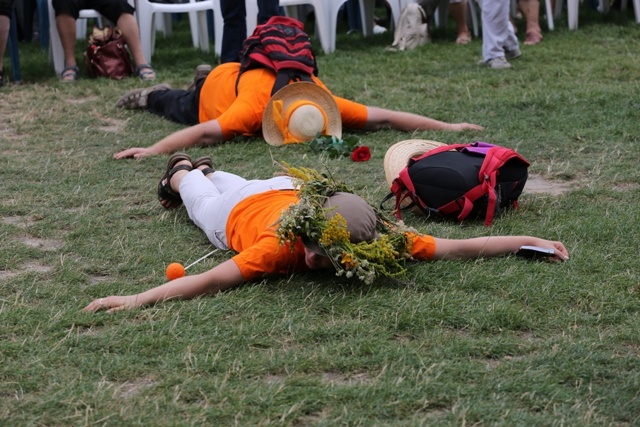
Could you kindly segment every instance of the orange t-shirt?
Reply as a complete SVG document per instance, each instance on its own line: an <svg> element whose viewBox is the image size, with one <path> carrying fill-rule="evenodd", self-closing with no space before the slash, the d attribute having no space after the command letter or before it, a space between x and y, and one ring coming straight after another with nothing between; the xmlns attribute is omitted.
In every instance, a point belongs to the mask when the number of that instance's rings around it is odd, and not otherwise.
<svg viewBox="0 0 640 427"><path fill-rule="evenodd" d="M239 135L250 135L258 133L261 129L263 113L271 96L271 92L275 79L275 74L271 71L264 68L253 69L244 72L239 82L236 96L236 82L241 64L232 62L223 64L214 68L209 74L201 89L199 105L199 123L217 119L221 127L225 141ZM367 107L358 103L334 96L341 115L343 127L358 130L365 126L367 118ZM315 83L330 92L320 80L314 77Z"/></svg>
<svg viewBox="0 0 640 427"><path fill-rule="evenodd" d="M227 239L229 247L239 253L232 258L240 270L244 280L249 281L260 277L265 274L286 274L298 271L308 271L304 258L304 247L300 241L296 243L292 252L288 245L280 245L276 236L277 222L283 211L293 204L298 202L298 193L294 190L272 190L248 197L233 208L229 216L226 229ZM412 241L412 258L419 260L427 260L432 259L435 252L435 241L432 236L424 235L408 234Z"/></svg>

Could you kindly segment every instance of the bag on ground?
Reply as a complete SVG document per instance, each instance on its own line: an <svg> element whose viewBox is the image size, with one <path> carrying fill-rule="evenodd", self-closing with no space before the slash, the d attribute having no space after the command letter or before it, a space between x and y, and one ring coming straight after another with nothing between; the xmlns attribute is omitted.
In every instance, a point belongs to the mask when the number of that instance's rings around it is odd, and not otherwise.
<svg viewBox="0 0 640 427"><path fill-rule="evenodd" d="M260 67L269 69L276 73L276 81L272 89L272 95L291 81L304 81L313 82L311 75L318 76L318 69L309 36L304 32L304 24L296 19L284 16L273 16L265 23L256 27L252 35L245 39L240 56L241 66L236 85L236 92L238 82L243 72L247 70Z"/></svg>
<svg viewBox="0 0 640 427"><path fill-rule="evenodd" d="M517 208L517 201L527 180L529 162L512 149L482 142L476 142L471 144L443 145L409 160L408 164L393 181L390 193L383 202L395 196L395 213L397 218L401 220L401 210L415 206L428 215L462 221L468 218L484 218L485 225L489 226L497 215L509 207ZM412 202L408 205L402 203L407 197Z"/></svg>
<svg viewBox="0 0 640 427"><path fill-rule="evenodd" d="M428 23L427 25L428 18L426 13L422 7L416 3L409 3L402 11L395 30L393 43L390 49L402 51L414 49L429 42Z"/></svg>
<svg viewBox="0 0 640 427"><path fill-rule="evenodd" d="M89 39L89 44L84 56L88 75L91 77L104 77L119 80L132 75L133 69L130 56L121 33L119 29L110 26L106 26L102 29L95 27Z"/></svg>

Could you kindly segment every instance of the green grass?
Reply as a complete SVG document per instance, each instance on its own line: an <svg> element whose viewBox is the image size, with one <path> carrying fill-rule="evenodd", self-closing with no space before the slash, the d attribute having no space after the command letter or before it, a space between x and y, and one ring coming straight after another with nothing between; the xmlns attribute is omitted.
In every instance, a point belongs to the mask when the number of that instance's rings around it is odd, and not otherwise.
<svg viewBox="0 0 640 427"><path fill-rule="evenodd" d="M360 134L373 153L367 163L325 159L301 146L274 148L255 138L239 139L226 145L188 150L194 156L211 155L219 168L253 177L266 178L275 171L272 159L302 166L325 167L376 205L388 191L381 162L389 145L411 136L451 143L483 140L514 148L531 161L530 174L571 188L560 195L524 193L520 209L500 217L490 229L472 221L460 226L406 214L407 224L443 238L498 234L533 234L564 241L573 259L562 265L522 261L513 257L465 262L422 263L411 266L405 286L380 281L371 286L343 281L330 275L301 274L288 278L271 278L212 297L167 303L130 312L87 314L80 310L96 297L138 292L163 283L166 264L176 261L188 264L211 250L210 244L182 210L165 212L156 201L155 187L165 166L166 155L138 161L114 161L111 154L130 146L147 146L180 127L148 113L115 110L116 98L141 82L83 79L72 85L59 84L45 53L34 43L19 46L24 84L1 89L0 114L0 425L363 425L598 425L640 425L640 287L637 238L640 213L640 26L614 10L607 18L581 7L580 30L569 32L563 19L538 47L522 46L524 54L511 71L494 71L477 66L482 42L456 47L453 29L434 32L434 43L407 53L386 52L392 34L370 38L340 35L335 54L318 56L321 77L335 93L364 103L419 113L450 122L469 121L487 126L482 133L417 132L413 136L394 131ZM195 65L214 61L211 55L192 49L187 27L180 23L171 39L159 38L153 62L160 79L177 87L188 85ZM204 271L231 256L219 253L192 268Z"/></svg>

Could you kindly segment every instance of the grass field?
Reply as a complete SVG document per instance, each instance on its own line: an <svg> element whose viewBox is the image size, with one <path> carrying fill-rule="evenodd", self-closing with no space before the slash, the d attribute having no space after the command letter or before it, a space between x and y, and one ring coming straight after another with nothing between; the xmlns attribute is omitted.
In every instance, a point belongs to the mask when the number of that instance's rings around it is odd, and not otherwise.
<svg viewBox="0 0 640 427"><path fill-rule="evenodd" d="M514 257L411 265L405 285L380 281L368 286L317 273L265 279L213 297L167 303L127 312L86 314L80 310L96 297L135 293L163 283L166 264L176 261L186 265L212 250L204 235L190 223L184 210L166 211L157 202L155 189L168 157L159 155L139 161L111 159L114 153L124 148L149 145L181 127L147 113L115 110L117 97L142 84L134 78L118 81L82 79L75 84L59 84L45 52L35 44L20 44L23 84L0 90L0 426L131 425L245 425L329 426L506 425L632 426L640 424L640 280L638 271L640 206L640 26L632 21L632 13L600 15L582 6L579 31L566 30L566 15L537 47L522 46L523 54L511 70L495 71L478 66L482 41L456 47L453 28L434 32L434 43L401 54L384 51L393 39L390 33L368 39L340 33L335 54L318 56L321 78L337 94L367 104L414 112L445 121L479 123L487 128L481 132L419 132L411 135L389 130L358 135L373 153L369 162L324 158L303 146L271 147L258 138L240 138L221 146L188 150L192 156L211 155L218 168L260 179L274 174L273 160L325 170L344 180L374 205L388 193L382 163L387 148L397 141L414 137L452 143L482 140L516 149L531 162L530 175L543 182L543 192L525 191L518 209L500 217L490 229L475 221L459 225L406 214L406 223L434 236L455 238L505 234L532 234L565 242L572 259L564 264L529 262ZM216 61L213 56L193 49L183 20L169 39L158 39L153 63L161 81L187 87L197 64ZM193 267L193 272L205 271L232 255L220 252Z"/></svg>

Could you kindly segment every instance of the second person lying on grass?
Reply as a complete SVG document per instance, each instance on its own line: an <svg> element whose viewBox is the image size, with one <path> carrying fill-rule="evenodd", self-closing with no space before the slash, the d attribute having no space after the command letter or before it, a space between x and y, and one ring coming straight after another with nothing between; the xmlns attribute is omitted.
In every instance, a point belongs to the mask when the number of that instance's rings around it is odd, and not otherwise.
<svg viewBox="0 0 640 427"><path fill-rule="evenodd" d="M341 137L343 127L355 130L366 130L394 129L407 132L431 130L482 130L483 126L467 123L448 123L411 113L396 111L364 105L333 95L317 77L312 77L314 83L304 82L291 83L270 96L277 76L265 67L247 70L238 78L241 63L227 63L218 66L207 74L208 67L198 66L193 86L188 89L173 89L165 84L129 91L117 101L117 108L142 109L189 127L176 132L145 148L139 147L126 149L115 154L116 159L132 157L138 159L157 154L170 153L196 146L214 145L241 135L259 135L266 122L275 124L279 131L279 137L270 139L265 135L267 142L275 145L291 142L302 142L315 138L318 133Z"/></svg>
<svg viewBox="0 0 640 427"><path fill-rule="evenodd" d="M177 153L170 158L166 171L158 186L159 201L166 208L178 207L183 201L190 218L205 233L212 244L219 249L231 249L238 254L204 273L179 278L139 294L98 298L85 307L84 311L119 310L144 306L176 298L187 299L219 292L262 277L266 274L291 274L298 271L333 269L340 275L370 283L379 277L399 277L404 274L406 260L468 259L512 254L528 244L550 250L552 260L565 261L569 254L562 243L529 236L495 236L456 240L436 238L416 232L382 218L365 200L350 192L344 184L338 183L312 169L288 168L287 175L264 180L250 180L222 171L214 171L212 161L206 157L192 161L187 154Z"/></svg>

